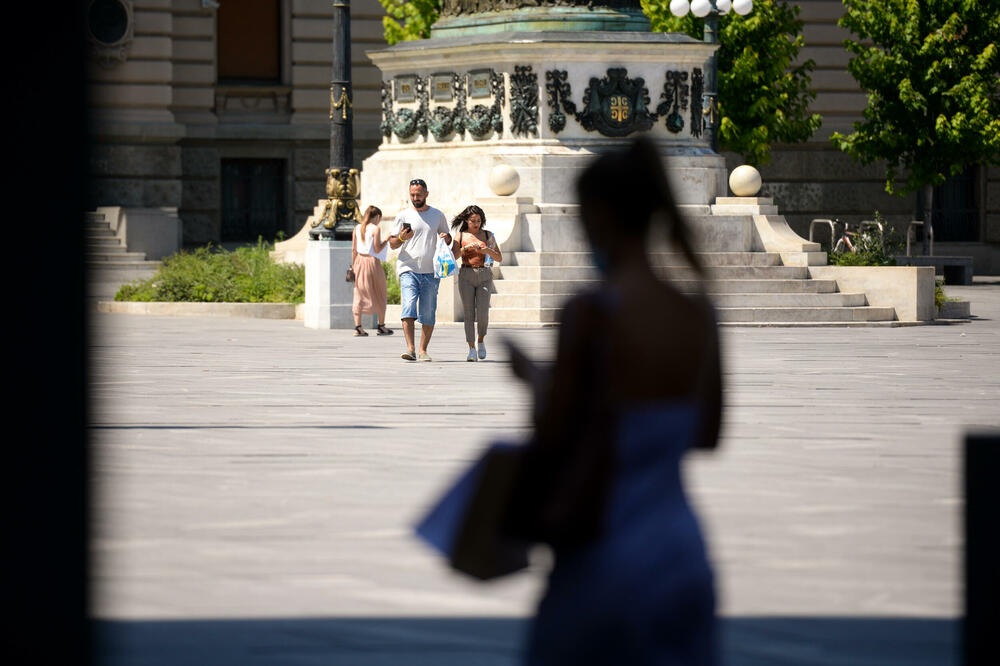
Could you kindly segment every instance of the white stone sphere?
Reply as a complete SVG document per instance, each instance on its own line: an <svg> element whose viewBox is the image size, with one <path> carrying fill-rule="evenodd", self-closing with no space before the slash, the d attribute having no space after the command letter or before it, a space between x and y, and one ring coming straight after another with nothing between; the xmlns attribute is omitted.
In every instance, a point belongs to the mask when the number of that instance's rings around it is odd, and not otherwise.
<svg viewBox="0 0 1000 666"><path fill-rule="evenodd" d="M488 179L488 183L491 190L498 196L507 196L512 194L518 189L520 182L520 178L518 172L512 166L505 164L497 164L490 172Z"/></svg>
<svg viewBox="0 0 1000 666"><path fill-rule="evenodd" d="M729 184L730 188L735 195L739 197L754 197L759 191L762 184L761 176L758 170L752 166L748 165L741 165L732 171L729 178Z"/></svg>

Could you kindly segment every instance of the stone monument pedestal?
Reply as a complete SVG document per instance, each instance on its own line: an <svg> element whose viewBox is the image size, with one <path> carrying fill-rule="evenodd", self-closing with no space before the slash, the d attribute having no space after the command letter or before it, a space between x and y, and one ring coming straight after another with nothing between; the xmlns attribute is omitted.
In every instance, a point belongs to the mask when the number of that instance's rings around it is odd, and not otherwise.
<svg viewBox="0 0 1000 666"><path fill-rule="evenodd" d="M702 107L707 66L715 47L680 34L596 31L530 32L525 31L437 38L403 43L367 54L383 73L383 142L377 153L363 162L361 193L363 204L379 205L388 218L397 214L406 198L409 180L419 177L428 183L428 202L452 217L470 204L499 196L490 186L490 173L500 164L517 171L517 191L505 193L513 204L507 208L524 213L520 221L488 217L487 228L519 229L501 240L501 249L543 252L585 251L588 247L576 222L575 179L597 153L621 146L637 135L645 135L659 146L679 204L706 212L716 197L725 195L727 178L724 158L711 150Z"/></svg>
<svg viewBox="0 0 1000 666"><path fill-rule="evenodd" d="M486 228L495 233L505 258L496 273L515 294L497 294L495 308L512 310L495 321L552 322L553 303L568 295L574 276L585 274L590 249L578 222L576 179L599 153L620 148L639 135L652 140L661 154L678 204L702 224L714 225L710 206L727 191L725 159L713 151L704 108L711 58L717 46L677 33L649 33L637 2L634 7L592 11L591 7L543 7L516 25L503 22L503 12L443 13L430 38L366 52L382 74L382 143L376 153L364 161L361 176L361 206L376 204L390 220L406 205L410 179L421 178L428 184L428 203L452 218L470 204L479 204L487 214ZM438 321L451 321L462 317L453 289L445 280L439 295ZM564 21L571 14L588 25Z"/></svg>
<svg viewBox="0 0 1000 666"><path fill-rule="evenodd" d="M316 329L350 329L354 327L352 311L353 283L345 281L346 270L351 265L351 241L312 240L307 243L305 254L305 289L304 322L306 327Z"/></svg>

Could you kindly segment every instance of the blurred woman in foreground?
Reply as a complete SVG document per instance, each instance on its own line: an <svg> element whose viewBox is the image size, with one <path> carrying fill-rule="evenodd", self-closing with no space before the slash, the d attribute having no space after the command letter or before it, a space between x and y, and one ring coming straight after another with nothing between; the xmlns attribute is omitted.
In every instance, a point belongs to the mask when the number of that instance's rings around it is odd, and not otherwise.
<svg viewBox="0 0 1000 666"><path fill-rule="evenodd" d="M528 665L602 664L716 664L714 584L701 531L682 489L681 460L689 448L715 448L721 419L721 378L718 340L713 310L705 297L685 294L656 276L648 258L650 223L665 224L670 239L699 276L703 273L667 183L661 160L652 142L640 139L625 149L598 157L577 182L583 227L602 278L601 285L570 300L563 311L555 366L546 380L518 350L512 349L515 372L537 383L536 436L527 452L510 520L512 532L553 545L556 560L528 640Z"/></svg>

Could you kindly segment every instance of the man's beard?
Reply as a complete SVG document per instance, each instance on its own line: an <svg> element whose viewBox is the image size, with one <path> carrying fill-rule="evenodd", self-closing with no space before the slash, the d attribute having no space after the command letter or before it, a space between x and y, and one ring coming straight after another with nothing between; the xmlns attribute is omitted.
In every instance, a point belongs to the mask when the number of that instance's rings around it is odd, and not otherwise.
<svg viewBox="0 0 1000 666"><path fill-rule="evenodd" d="M411 199L411 203L413 204L414 208L422 208L425 204L426 199Z"/></svg>

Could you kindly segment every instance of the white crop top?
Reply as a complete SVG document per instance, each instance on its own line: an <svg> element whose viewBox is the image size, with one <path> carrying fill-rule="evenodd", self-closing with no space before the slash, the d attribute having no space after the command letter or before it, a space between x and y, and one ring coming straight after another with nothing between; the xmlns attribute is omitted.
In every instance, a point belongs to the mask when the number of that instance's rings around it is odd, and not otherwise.
<svg viewBox="0 0 1000 666"><path fill-rule="evenodd" d="M357 253L363 255L370 255L374 256L381 261L385 261L387 256L388 243L385 243L381 251L377 253L373 251L374 243L374 233L380 233L378 225L369 225L364 239L362 239L360 234L361 226L360 224L356 226L354 233L357 240L356 249Z"/></svg>

